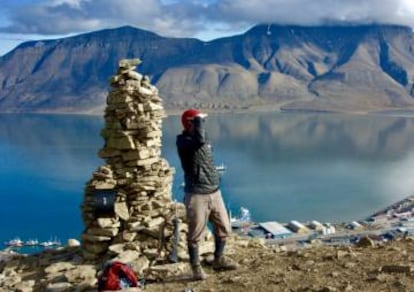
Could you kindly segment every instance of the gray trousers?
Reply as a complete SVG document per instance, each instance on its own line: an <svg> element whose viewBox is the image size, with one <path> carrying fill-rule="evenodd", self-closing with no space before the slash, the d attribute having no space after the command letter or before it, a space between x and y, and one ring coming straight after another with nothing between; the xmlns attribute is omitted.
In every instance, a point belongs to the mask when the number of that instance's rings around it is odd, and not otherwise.
<svg viewBox="0 0 414 292"><path fill-rule="evenodd" d="M228 215L222 198L221 191L219 190L210 194L202 194L186 193L184 201L186 208L188 225L189 229L187 238L189 246L196 246L203 236L208 220L212 223L214 230L214 234L216 238L223 240L231 233L231 228Z"/></svg>

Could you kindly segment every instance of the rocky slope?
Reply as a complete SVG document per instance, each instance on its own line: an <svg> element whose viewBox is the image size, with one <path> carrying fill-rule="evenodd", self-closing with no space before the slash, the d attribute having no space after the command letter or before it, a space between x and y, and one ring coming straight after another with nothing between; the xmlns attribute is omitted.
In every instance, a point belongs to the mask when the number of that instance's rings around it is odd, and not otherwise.
<svg viewBox="0 0 414 292"><path fill-rule="evenodd" d="M119 59L136 57L143 60L139 70L150 77L160 91L167 109L177 109L190 106L196 106L216 110L249 109L259 108L293 110L337 111L374 111L388 109L414 108L414 34L409 27L383 25L304 27L297 26L259 25L241 35L204 42L194 39L167 38L132 27L124 27L99 31L72 37L55 40L27 42L0 58L0 111L35 112L102 112L107 90L107 80L114 69Z"/></svg>
<svg viewBox="0 0 414 292"><path fill-rule="evenodd" d="M236 271L215 273L205 262L206 270L210 276L206 281L196 282L188 280L189 273L186 262L175 265L177 271L174 277L168 277L159 282L146 281L145 291L266 291L383 291L412 291L414 284L414 240L410 238L375 246L368 244L363 247L356 247L314 246L310 248L297 251L286 251L276 246L267 248L257 241L247 241L239 238L234 241L228 253L241 264L241 268ZM50 251L31 256L17 256L6 261L0 257L0 291L96 291L96 283L95 274L99 266L89 263L81 258L79 248L68 248L60 251Z"/></svg>

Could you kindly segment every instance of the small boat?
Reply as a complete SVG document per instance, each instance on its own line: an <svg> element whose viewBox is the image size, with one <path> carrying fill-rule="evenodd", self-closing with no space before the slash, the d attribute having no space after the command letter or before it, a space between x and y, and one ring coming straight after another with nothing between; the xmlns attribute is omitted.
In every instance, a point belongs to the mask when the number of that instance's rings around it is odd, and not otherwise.
<svg viewBox="0 0 414 292"><path fill-rule="evenodd" d="M50 241L43 241L45 242L40 242L39 245L43 247L48 247L52 246L52 242Z"/></svg>
<svg viewBox="0 0 414 292"><path fill-rule="evenodd" d="M39 244L38 240L33 240L31 239L27 241L23 244L25 245L28 246L35 246Z"/></svg>
<svg viewBox="0 0 414 292"><path fill-rule="evenodd" d="M247 227L252 224L251 219L250 211L246 208L242 207L241 206L239 215L236 217L234 217L230 216L230 223L232 228L240 228Z"/></svg>
<svg viewBox="0 0 414 292"><path fill-rule="evenodd" d="M51 240L53 239L47 240L49 241L40 242L39 245L45 247L61 246L62 245L60 241L61 240L59 240L55 238L55 239Z"/></svg>
<svg viewBox="0 0 414 292"><path fill-rule="evenodd" d="M55 239L51 241L51 245L54 246L61 246L62 245L60 241L61 240L59 240L55 238Z"/></svg>
<svg viewBox="0 0 414 292"><path fill-rule="evenodd" d="M15 247L22 247L24 245L23 241L18 238L17 238L10 240L6 242L5 243L6 246Z"/></svg>
<svg viewBox="0 0 414 292"><path fill-rule="evenodd" d="M217 171L222 172L226 171L227 167L223 164L225 163L221 163L220 165L216 165L215 167Z"/></svg>

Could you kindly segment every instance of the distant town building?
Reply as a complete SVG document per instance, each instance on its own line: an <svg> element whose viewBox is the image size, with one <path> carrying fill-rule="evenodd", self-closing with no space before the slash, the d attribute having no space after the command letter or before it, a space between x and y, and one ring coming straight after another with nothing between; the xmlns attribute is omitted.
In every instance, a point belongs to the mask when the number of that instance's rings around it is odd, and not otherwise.
<svg viewBox="0 0 414 292"><path fill-rule="evenodd" d="M387 214L381 214L379 215L370 217L370 220L368 221L378 223L383 223L388 221L389 217Z"/></svg>
<svg viewBox="0 0 414 292"><path fill-rule="evenodd" d="M393 217L398 218L406 218L411 217L412 213L409 211L407 212L395 213L394 212Z"/></svg>
<svg viewBox="0 0 414 292"><path fill-rule="evenodd" d="M271 221L267 222L259 223L259 227L263 229L268 233L271 234L272 238L277 239L282 239L288 237L292 235L292 232L286 228L281 224L275 221Z"/></svg>
<svg viewBox="0 0 414 292"><path fill-rule="evenodd" d="M336 233L336 229L335 226L334 226L329 223L327 223L323 225L322 234L325 235L334 234Z"/></svg>
<svg viewBox="0 0 414 292"><path fill-rule="evenodd" d="M319 222L314 220L310 222L308 226L309 226L309 228L314 230L317 231L322 231L324 228L323 224L322 224Z"/></svg>
<svg viewBox="0 0 414 292"><path fill-rule="evenodd" d="M288 227L291 230L296 233L308 233L309 231L309 229L305 226L299 222L295 220L293 220L289 222Z"/></svg>
<svg viewBox="0 0 414 292"><path fill-rule="evenodd" d="M364 227L361 224L356 221L351 221L353 222L349 223L347 227L351 229L358 230L356 229L361 229Z"/></svg>

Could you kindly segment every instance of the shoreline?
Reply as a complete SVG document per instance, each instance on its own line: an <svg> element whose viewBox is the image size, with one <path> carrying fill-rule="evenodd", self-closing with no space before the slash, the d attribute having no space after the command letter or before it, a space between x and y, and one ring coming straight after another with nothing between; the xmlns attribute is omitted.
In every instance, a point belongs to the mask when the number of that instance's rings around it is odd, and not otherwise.
<svg viewBox="0 0 414 292"><path fill-rule="evenodd" d="M267 238L268 233L248 233L253 229L257 229L263 222L246 221L246 226L240 225L236 227L230 222L233 231L232 233L242 237L254 239L261 238L266 240L272 244L277 244L290 243L294 241L310 241L326 239L336 241L337 244L351 243L357 236L362 237L361 234L368 236L372 234L379 236L379 233L386 234L399 228L408 231L414 235L414 195L410 195L391 204L367 216L363 219L353 221L336 223L323 223L313 220L303 224L294 220L288 221L290 223L273 221L269 221L264 223L274 222L289 229L289 225L293 222L297 222L300 225L296 231L292 231L290 236L275 238ZM57 249L71 245L67 244L61 244L59 240L59 244L47 246L41 246L41 244L33 245L9 246L2 242L0 252L23 254L34 254L52 249ZM334 232L324 233L316 227L310 228L310 224L320 224L320 229L324 225L334 228ZM33 252L20 252L20 249L26 250L33 249ZM81 239L71 237L78 241ZM303 232L302 228L308 231ZM239 220L238 224L243 222ZM20 241L24 243L28 241Z"/></svg>
<svg viewBox="0 0 414 292"><path fill-rule="evenodd" d="M352 115L359 115L366 116L371 115L393 117L414 117L414 109L400 108L386 108L378 110L356 110L352 111L327 109L301 108L293 109L284 109L279 105L271 105L267 106L261 106L245 108L219 109L199 108L201 110L209 114L216 114L220 115L225 114L240 114L263 113L292 113L315 114L329 114ZM95 117L104 116L104 112L98 112L78 111L74 112L62 111L30 111L26 112L18 111L0 111L0 114L9 115L49 115L88 116ZM179 116L185 108L169 108L164 109L166 117L171 116Z"/></svg>

